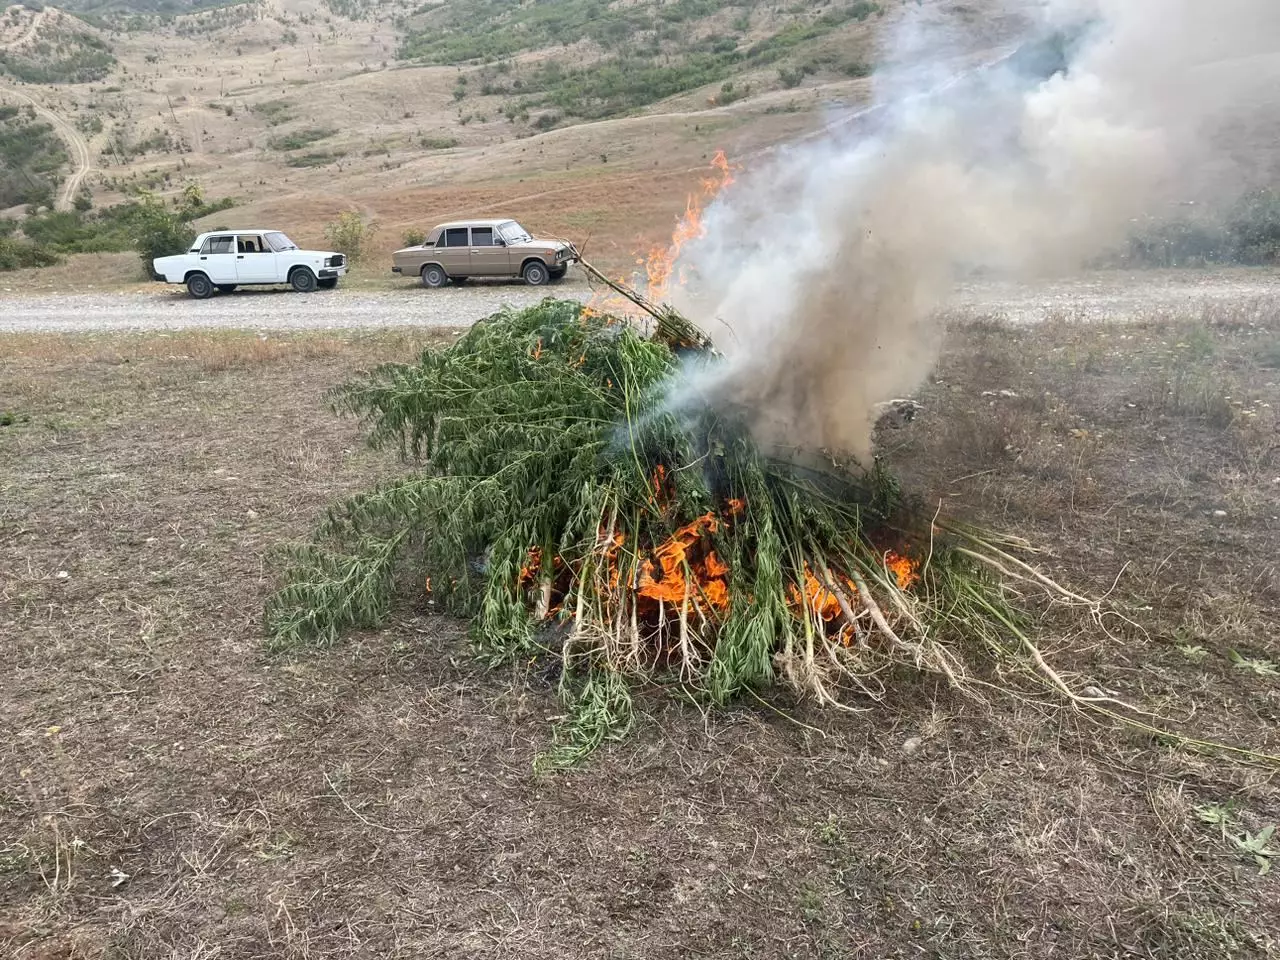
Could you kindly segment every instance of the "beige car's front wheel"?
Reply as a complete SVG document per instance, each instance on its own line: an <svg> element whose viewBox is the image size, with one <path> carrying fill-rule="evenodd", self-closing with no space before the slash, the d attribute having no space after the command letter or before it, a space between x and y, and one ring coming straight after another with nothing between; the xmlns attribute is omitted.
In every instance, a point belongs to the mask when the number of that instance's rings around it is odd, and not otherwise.
<svg viewBox="0 0 1280 960"><path fill-rule="evenodd" d="M427 264L422 268L421 275L423 287L436 288L444 286L447 282L448 278L443 268L435 264Z"/></svg>
<svg viewBox="0 0 1280 960"><path fill-rule="evenodd" d="M531 261L524 265L522 273L523 278L526 283L532 286L538 286L546 284L550 278L550 273L547 267L542 263L538 261Z"/></svg>

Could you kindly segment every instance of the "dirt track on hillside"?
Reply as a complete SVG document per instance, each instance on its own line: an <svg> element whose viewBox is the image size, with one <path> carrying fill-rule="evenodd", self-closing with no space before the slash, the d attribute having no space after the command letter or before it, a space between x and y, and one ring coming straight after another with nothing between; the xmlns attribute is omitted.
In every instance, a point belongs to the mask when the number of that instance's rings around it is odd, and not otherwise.
<svg viewBox="0 0 1280 960"><path fill-rule="evenodd" d="M27 94L7 86L0 88L0 95L11 96L32 107L40 117L49 122L68 146L74 169L59 191L58 204L60 209L70 209L75 197L85 178L93 169L92 153L87 141L72 124ZM10 42L0 43L0 49L12 49L23 46L33 41L47 15L46 9L36 13L22 35Z"/></svg>
<svg viewBox="0 0 1280 960"><path fill-rule="evenodd" d="M31 42L37 33L47 14L47 9L35 12L31 20L26 26L21 33L11 39L0 38L0 49L11 49L23 46ZM12 11L25 9L19 5L12 5L4 10L4 16L9 16Z"/></svg>

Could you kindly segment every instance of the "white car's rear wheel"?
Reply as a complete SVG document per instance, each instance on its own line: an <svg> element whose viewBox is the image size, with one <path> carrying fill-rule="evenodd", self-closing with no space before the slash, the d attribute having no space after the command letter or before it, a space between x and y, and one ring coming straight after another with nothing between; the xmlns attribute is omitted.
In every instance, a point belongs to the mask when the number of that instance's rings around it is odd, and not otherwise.
<svg viewBox="0 0 1280 960"><path fill-rule="evenodd" d="M202 273L196 273L191 275L187 278L186 285L190 296L195 299L205 299L211 297L214 291L214 286L207 276Z"/></svg>

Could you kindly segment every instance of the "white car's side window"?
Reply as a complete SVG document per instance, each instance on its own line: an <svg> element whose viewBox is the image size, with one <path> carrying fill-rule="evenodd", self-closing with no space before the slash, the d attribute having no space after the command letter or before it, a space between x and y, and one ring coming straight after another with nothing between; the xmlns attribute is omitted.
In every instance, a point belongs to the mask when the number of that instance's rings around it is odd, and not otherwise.
<svg viewBox="0 0 1280 960"><path fill-rule="evenodd" d="M223 254L230 254L233 248L232 243L233 238L228 236L216 236L208 238L200 251L202 255Z"/></svg>

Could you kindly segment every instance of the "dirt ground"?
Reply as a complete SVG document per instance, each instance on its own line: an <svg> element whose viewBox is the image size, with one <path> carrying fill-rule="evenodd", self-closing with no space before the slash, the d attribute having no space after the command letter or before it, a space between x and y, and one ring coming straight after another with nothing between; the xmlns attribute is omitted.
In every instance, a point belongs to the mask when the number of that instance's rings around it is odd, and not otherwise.
<svg viewBox="0 0 1280 960"><path fill-rule="evenodd" d="M0 954L16 958L485 957L1267 957L1280 950L1279 873L1240 847L1280 821L1275 769L1228 763L1064 710L1009 662L987 676L1018 692L972 703L927 680L901 676L889 701L843 716L778 697L710 715L655 695L631 738L569 773L537 777L531 766L561 708L537 664L489 671L470 657L462 627L405 596L386 628L284 660L264 654L259 616L281 542L305 536L331 500L401 469L362 447L356 426L322 409L322 391L372 362L412 355L428 332L97 336L11 335L0 340L0 727ZM1192 320L1093 326L1064 321L1029 330L975 318L954 329L918 421L885 433L880 448L910 487L948 513L1030 537L1047 572L1087 595L1110 594L1105 632L1077 608L1036 609L1033 632L1057 670L1142 705L1175 729L1280 755L1277 534L1280 529L1280 316L1224 308Z"/></svg>

